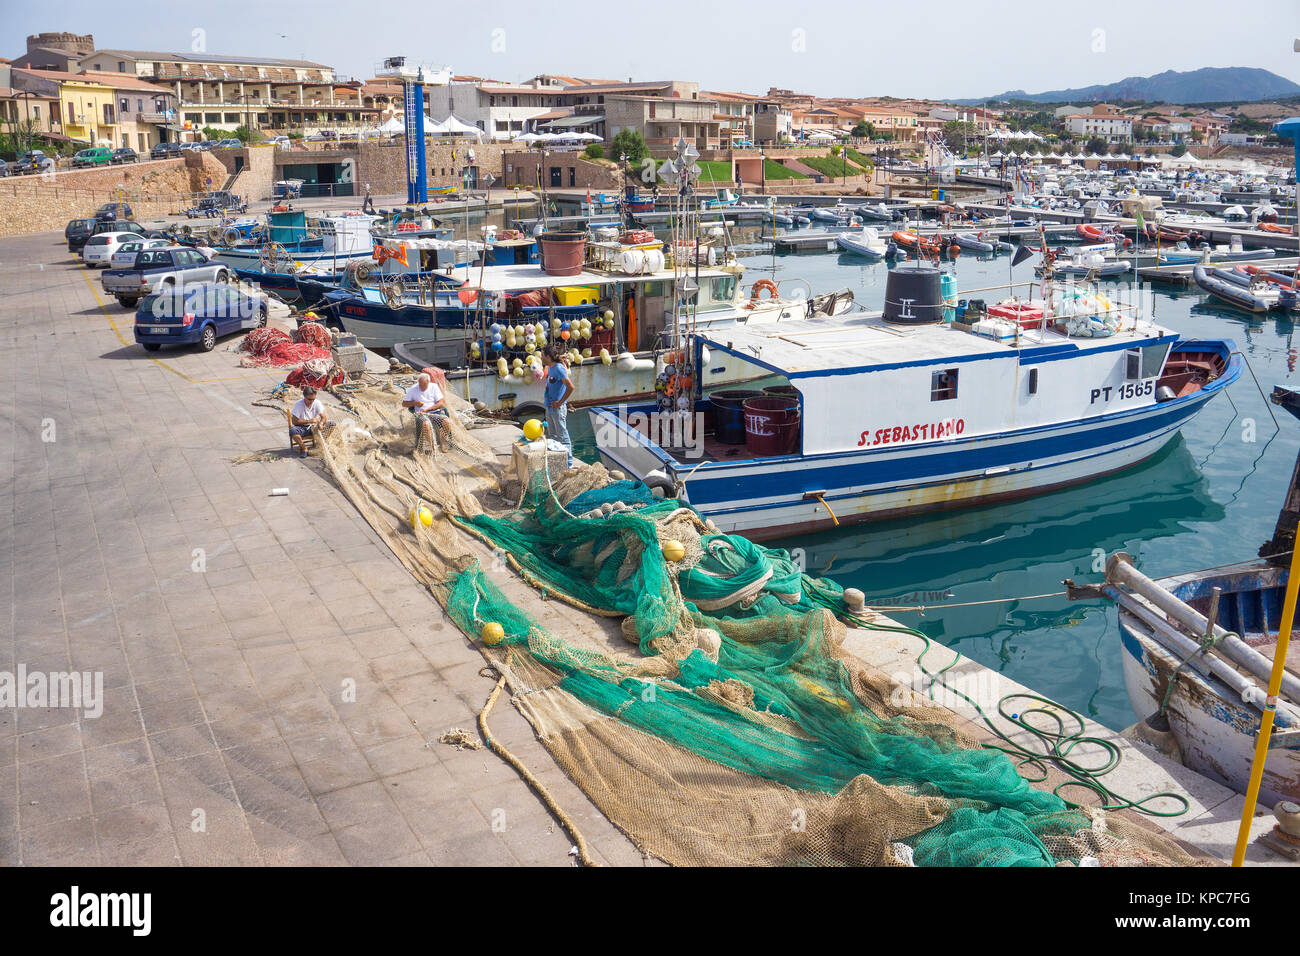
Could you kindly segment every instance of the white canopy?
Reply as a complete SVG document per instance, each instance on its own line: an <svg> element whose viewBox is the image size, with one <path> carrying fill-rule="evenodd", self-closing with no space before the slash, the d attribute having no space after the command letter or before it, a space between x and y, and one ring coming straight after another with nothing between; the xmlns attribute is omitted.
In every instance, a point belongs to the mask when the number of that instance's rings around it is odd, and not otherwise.
<svg viewBox="0 0 1300 956"><path fill-rule="evenodd" d="M828 132L821 131L808 134L807 139L811 140L818 139L835 139L834 135Z"/></svg>
<svg viewBox="0 0 1300 956"><path fill-rule="evenodd" d="M396 117L392 117L387 121L377 128L379 132L389 134L399 133L404 131L404 123Z"/></svg>
<svg viewBox="0 0 1300 956"><path fill-rule="evenodd" d="M541 134L529 132L518 135L513 138L513 142L532 143L541 138Z"/></svg>
<svg viewBox="0 0 1300 956"><path fill-rule="evenodd" d="M439 133L453 136L462 135L473 136L477 141L481 142L483 138L483 131L459 119L454 114L450 114L442 123L435 124Z"/></svg>

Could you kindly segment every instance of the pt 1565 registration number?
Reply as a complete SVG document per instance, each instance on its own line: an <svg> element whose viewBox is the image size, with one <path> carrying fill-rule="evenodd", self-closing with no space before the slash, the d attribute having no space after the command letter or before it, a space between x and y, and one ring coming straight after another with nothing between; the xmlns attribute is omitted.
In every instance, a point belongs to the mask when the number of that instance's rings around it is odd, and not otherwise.
<svg viewBox="0 0 1300 956"><path fill-rule="evenodd" d="M1153 394L1156 380L1153 378L1136 382L1127 382L1119 386L1104 386L1091 389L1090 404L1095 404L1099 401L1104 402L1115 400L1127 400Z"/></svg>

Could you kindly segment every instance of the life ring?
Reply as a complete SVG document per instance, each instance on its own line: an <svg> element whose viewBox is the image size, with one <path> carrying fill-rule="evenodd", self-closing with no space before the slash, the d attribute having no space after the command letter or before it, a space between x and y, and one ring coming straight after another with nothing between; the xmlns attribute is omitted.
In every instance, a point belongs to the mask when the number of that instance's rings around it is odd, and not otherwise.
<svg viewBox="0 0 1300 956"><path fill-rule="evenodd" d="M760 292L767 290L769 294L769 299L774 299L778 297L778 285L773 281L765 278L755 281L751 289L751 304L760 301Z"/></svg>
<svg viewBox="0 0 1300 956"><path fill-rule="evenodd" d="M234 245L238 240L240 238L238 230L233 227L228 227L221 236L226 245Z"/></svg>

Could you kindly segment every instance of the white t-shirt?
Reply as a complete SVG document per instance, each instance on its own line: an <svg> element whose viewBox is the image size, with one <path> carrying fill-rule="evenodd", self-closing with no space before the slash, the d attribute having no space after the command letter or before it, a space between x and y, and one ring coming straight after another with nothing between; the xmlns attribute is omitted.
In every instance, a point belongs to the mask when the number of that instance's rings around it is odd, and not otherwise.
<svg viewBox="0 0 1300 956"><path fill-rule="evenodd" d="M319 398L315 398L310 406L307 405L305 399L301 399L292 407L292 415L300 421L310 419L319 416L323 416L324 412L323 406Z"/></svg>
<svg viewBox="0 0 1300 956"><path fill-rule="evenodd" d="M421 402L416 411L426 411L443 399L443 395L438 385L431 381L427 389L421 390L417 382L408 389L404 397L404 401L416 401Z"/></svg>

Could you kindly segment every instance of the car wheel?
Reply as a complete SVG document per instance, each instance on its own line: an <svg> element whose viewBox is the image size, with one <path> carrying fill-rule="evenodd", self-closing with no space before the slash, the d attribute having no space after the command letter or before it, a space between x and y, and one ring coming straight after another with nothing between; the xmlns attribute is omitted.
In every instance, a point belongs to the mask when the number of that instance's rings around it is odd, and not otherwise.
<svg viewBox="0 0 1300 956"><path fill-rule="evenodd" d="M204 327L199 344L202 351L209 352L213 350L216 344L217 337L214 326L210 325Z"/></svg>
<svg viewBox="0 0 1300 956"><path fill-rule="evenodd" d="M258 326L260 328L265 328L268 321L268 309L264 304L260 309L258 319L259 317Z"/></svg>
<svg viewBox="0 0 1300 956"><path fill-rule="evenodd" d="M124 308L130 309L135 307L139 303L137 299L122 296L118 296L117 299L120 305Z"/></svg>
<svg viewBox="0 0 1300 956"><path fill-rule="evenodd" d="M224 270L217 272L215 278L215 282L224 284L229 283L230 279L229 273Z"/></svg>

